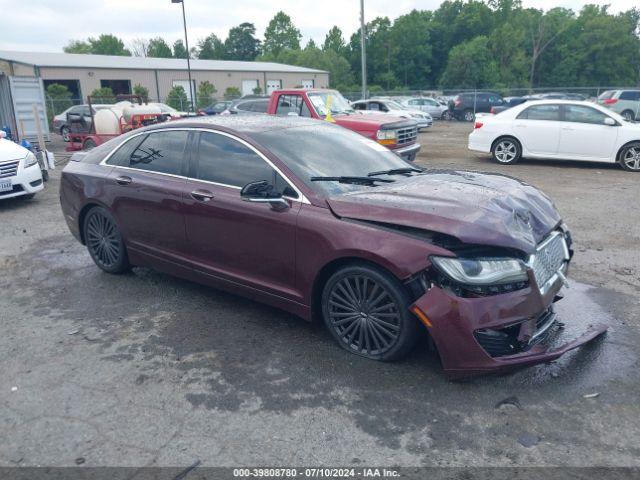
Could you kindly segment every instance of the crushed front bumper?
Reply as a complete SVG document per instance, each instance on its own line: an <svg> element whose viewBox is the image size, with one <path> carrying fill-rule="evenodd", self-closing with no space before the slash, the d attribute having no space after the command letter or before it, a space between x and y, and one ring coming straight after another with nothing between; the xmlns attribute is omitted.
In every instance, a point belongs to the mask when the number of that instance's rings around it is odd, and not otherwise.
<svg viewBox="0 0 640 480"><path fill-rule="evenodd" d="M551 346L544 340L555 319L546 320L548 315L553 314L552 305L562 282L557 282L542 296L535 287L498 295L470 298L459 297L448 291L435 286L430 289L413 304L411 308L417 307L427 316L429 333L438 350L445 373L451 377L463 377L510 370L519 367L548 362L558 358L565 353L589 342L605 332L609 328L605 325L591 325L578 338L558 346ZM521 342L505 336L506 343L485 341L477 334L491 332L508 332L510 328L518 333L525 331L525 327L530 327L530 337Z"/></svg>

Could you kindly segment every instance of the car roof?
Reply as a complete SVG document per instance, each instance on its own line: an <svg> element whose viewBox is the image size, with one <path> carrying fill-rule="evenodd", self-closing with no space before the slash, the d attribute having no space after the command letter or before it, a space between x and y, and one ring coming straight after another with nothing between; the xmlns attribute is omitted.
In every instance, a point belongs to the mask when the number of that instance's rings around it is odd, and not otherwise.
<svg viewBox="0 0 640 480"><path fill-rule="evenodd" d="M332 125L323 121L299 117L282 117L258 114L259 115L220 115L204 117L193 117L156 124L146 128L150 131L160 128L162 129L171 128L219 128L225 130L232 130L241 133L252 133L281 130L299 127L311 126Z"/></svg>

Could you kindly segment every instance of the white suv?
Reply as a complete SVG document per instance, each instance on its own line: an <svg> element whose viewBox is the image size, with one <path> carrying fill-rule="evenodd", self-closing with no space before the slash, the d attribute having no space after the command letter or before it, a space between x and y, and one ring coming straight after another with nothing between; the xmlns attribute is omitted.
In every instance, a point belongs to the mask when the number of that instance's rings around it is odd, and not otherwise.
<svg viewBox="0 0 640 480"><path fill-rule="evenodd" d="M21 146L0 136L0 200L20 196L33 197L36 193L44 188L41 170L37 160L33 153Z"/></svg>

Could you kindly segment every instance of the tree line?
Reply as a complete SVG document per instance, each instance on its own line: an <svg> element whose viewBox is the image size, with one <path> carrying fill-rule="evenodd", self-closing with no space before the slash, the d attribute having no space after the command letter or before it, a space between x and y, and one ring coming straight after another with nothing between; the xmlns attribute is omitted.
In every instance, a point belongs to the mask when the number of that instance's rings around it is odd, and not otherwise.
<svg viewBox="0 0 640 480"><path fill-rule="evenodd" d="M547 10L524 8L519 0L446 0L435 10L414 10L393 20L387 17L377 17L366 23L365 40L367 51L367 80L372 91L435 88L467 88L632 86L640 83L640 10L635 8L616 14L610 13L607 6L587 5L578 12L560 7ZM269 22L262 39L257 38L255 26L247 21L231 28L224 40L213 34L199 40L189 53L191 58L206 59L272 61L330 71L332 86L341 90L358 91L360 82L360 30L356 31L348 40L337 26L330 28L321 46L311 40L301 46L302 34L288 15L280 10ZM178 58L186 58L187 52L181 39L170 45L161 37L134 40L129 47L115 35L105 34L98 37L72 41L64 48L64 52Z"/></svg>

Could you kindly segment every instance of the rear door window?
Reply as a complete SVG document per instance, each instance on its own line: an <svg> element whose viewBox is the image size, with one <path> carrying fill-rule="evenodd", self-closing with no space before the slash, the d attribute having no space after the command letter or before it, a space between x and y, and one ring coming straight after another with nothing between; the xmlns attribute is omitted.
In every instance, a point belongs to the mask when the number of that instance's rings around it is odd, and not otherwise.
<svg viewBox="0 0 640 480"><path fill-rule="evenodd" d="M189 131L177 130L170 131L155 132L133 138L121 146L109 159L106 164L122 166L151 172L174 175L184 175L185 159L185 149Z"/></svg>
<svg viewBox="0 0 640 480"><path fill-rule="evenodd" d="M310 112L306 104L302 95L280 95L276 111L276 115L281 116L286 116L292 113L304 117L311 117Z"/></svg>
<svg viewBox="0 0 640 480"><path fill-rule="evenodd" d="M560 121L560 106L556 104L551 104L549 105L540 105L532 106L526 109L518 115L517 119L522 119L542 121Z"/></svg>

